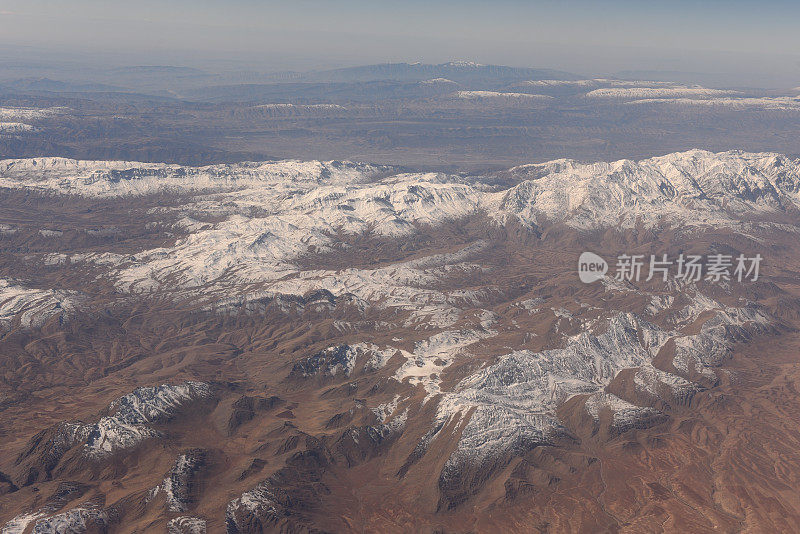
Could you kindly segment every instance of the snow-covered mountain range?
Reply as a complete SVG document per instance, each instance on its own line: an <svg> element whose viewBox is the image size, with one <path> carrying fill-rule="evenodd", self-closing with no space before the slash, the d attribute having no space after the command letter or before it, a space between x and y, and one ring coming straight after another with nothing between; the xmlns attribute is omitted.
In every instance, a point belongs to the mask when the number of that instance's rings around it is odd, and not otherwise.
<svg viewBox="0 0 800 534"><path fill-rule="evenodd" d="M196 167L128 162L80 161L57 158L40 158L0 161L0 187L88 197L112 197L167 193L232 192L226 200L241 206L249 199L252 203L269 202L263 208L276 214L287 209L327 217L326 224L348 231L363 231L363 224L351 229L348 224L351 220L378 225L377 233L397 233L396 224L435 223L438 217L453 217L479 208L498 218L512 213L525 222L535 223L538 215L588 228L620 221L629 223L639 215L651 224L665 216L681 224L693 223L701 213L731 213L729 219L751 211L778 211L800 203L800 161L779 154L731 152L717 153L695 150L642 160L590 163L562 160L516 167L505 172L520 183L502 192L485 186L482 176L458 176L435 173L407 173L391 167L341 162L312 162L284 161ZM347 210L349 217L338 216L331 220L331 210ZM447 214L435 215L444 207Z"/></svg>
<svg viewBox="0 0 800 534"><path fill-rule="evenodd" d="M632 247L686 245L713 232L712 247L759 246L772 231L794 239L800 231L800 160L778 154L691 150L642 160L586 163L563 159L479 175L414 172L390 166L330 161L274 161L192 167L154 163L37 158L0 161L0 189L11 198L33 198L74 207L74 220L90 219L92 233L52 221L30 228L9 217L0 230L21 252L1 267L16 276L0 278L0 331L11 341L41 329L58 341L26 345L15 357L40 349L49 362L75 335L53 335L91 317L113 322L118 309L137 310L114 331L124 337L106 350L117 359L134 331L155 328L160 340L135 348L131 363L106 362L101 370L83 370L70 358L67 374L78 381L102 375L114 389L128 388L93 419L66 418L31 438L13 466L26 485L68 472L69 462L82 462L99 472L124 455L146 454L149 443L176 439L171 426L184 412L211 422L205 431L234 433L280 404L282 426L257 435L252 462L264 469L265 441L280 440L276 457L305 444L301 457L287 456L257 483L243 475L209 505L218 517L196 515L200 472L224 455L241 455L253 443L242 433L212 452L187 439L143 491L142 509L160 504L175 531L225 519L229 533L282 521L294 499L288 487L322 475L330 465L354 466L392 450L395 476L435 466L440 508L455 508L475 494L512 459L540 446L579 441L578 434L619 433L665 423L673 410L727 377L720 368L739 344L780 332L771 280L751 292L731 284L629 284L617 280L583 287L572 274L572 248L629 242ZM89 501L71 508L28 507L3 527L10 532L53 522L111 524L122 509ZM162 383L174 371L193 378L176 385ZM132 387L139 372L149 374L152 386ZM120 246L120 226L140 237ZM242 396L272 388L281 398ZM229 331L207 336L222 323ZM95 228L98 219L114 229ZM20 374L37 366L18 365Z"/></svg>

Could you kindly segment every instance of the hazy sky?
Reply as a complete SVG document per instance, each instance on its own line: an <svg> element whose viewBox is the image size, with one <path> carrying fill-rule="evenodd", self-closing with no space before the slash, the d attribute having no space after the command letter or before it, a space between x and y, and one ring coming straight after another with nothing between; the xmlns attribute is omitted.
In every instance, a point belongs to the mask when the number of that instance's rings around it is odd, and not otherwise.
<svg viewBox="0 0 800 534"><path fill-rule="evenodd" d="M740 72L755 78L777 76L800 82L800 2L770 0L759 2L710 0L702 1L543 1L495 0L491 2L439 0L371 1L361 0L268 2L251 0L139 0L135 1L95 0L1 0L0 5L0 45L26 45L41 50L56 50L82 58L106 58L138 64L193 63L216 60L255 61L270 69L298 69L392 61L440 62L455 58L522 66L544 66L590 74L610 73L625 69Z"/></svg>

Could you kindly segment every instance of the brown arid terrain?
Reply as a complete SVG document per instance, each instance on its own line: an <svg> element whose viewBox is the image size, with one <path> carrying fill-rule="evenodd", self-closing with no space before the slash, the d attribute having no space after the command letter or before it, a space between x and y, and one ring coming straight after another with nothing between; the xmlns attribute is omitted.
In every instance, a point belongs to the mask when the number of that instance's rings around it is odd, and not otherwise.
<svg viewBox="0 0 800 534"><path fill-rule="evenodd" d="M45 158L0 161L0 530L3 534L61 532L792 532L800 525L800 302L800 161L776 154L690 151L648 160L590 164L561 160L478 176L411 173L390 167L349 163L284 161L203 167ZM721 279L680 280L673 264L666 276L646 280L650 257L711 256L763 258L757 279L729 272ZM604 279L585 284L578 277L578 257L592 250L610 264ZM639 254L646 258L640 279L615 279L618 257Z"/></svg>

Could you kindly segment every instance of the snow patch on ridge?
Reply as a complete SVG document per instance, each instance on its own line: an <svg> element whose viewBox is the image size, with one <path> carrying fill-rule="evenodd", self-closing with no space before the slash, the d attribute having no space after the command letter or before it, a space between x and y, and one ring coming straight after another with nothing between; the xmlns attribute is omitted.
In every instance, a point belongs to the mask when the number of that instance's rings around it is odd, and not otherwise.
<svg viewBox="0 0 800 534"><path fill-rule="evenodd" d="M0 534L23 534L29 525L38 519L46 516L46 512L39 511L32 513L24 513L15 517L6 523L0 531Z"/></svg>
<svg viewBox="0 0 800 534"><path fill-rule="evenodd" d="M692 98L650 98L638 99L625 103L629 105L653 104L715 108L723 107L733 109L758 109L778 111L800 111L800 96L790 97L785 96L781 97L742 97L738 98L724 97L718 97L698 99Z"/></svg>
<svg viewBox="0 0 800 534"><path fill-rule="evenodd" d="M458 353L465 348L481 340L497 334L487 328L481 327L475 330L466 329L454 331L444 331L416 344L412 354L405 353L406 361L395 373L394 378L401 382L407 380L412 385L422 384L427 394L426 400L440 392L441 374L443 370L451 364Z"/></svg>
<svg viewBox="0 0 800 534"><path fill-rule="evenodd" d="M65 319L79 308L84 299L80 294L74 291L30 288L11 280L0 279L0 329L10 328L17 320L20 327L31 328L42 326L46 321L55 316Z"/></svg>
<svg viewBox="0 0 800 534"><path fill-rule="evenodd" d="M58 425L58 429L49 446L59 457L75 445L82 444L84 454L91 459L102 459L122 450L129 449L148 439L160 436L159 432L149 426L150 424L167 422L178 412L191 404L211 397L211 389L207 383L190 381L179 385L164 385L138 388L111 403L108 408L111 415L103 416L95 424L86 424L79 422L63 422Z"/></svg>
<svg viewBox="0 0 800 534"><path fill-rule="evenodd" d="M205 519L187 516L181 516L171 519L167 524L167 534L206 534L207 530Z"/></svg>
<svg viewBox="0 0 800 534"><path fill-rule="evenodd" d="M574 395L598 392L613 379L620 370L648 364L668 338L666 334L629 312L613 316L604 334L596 336L585 331L568 339L564 348L547 350L537 353L529 351L516 351L503 357L496 363L463 380L452 393L446 393L439 406L437 420L447 420L459 413L465 413L474 407L475 411L462 431L462 438L451 460L457 464L470 458L478 463L484 461L490 451L501 452L526 444L551 442L563 429L555 414L557 407Z"/></svg>
<svg viewBox="0 0 800 534"><path fill-rule="evenodd" d="M511 214L527 225L535 225L543 220L562 221L575 228L588 229L616 226L631 228L638 222L650 227L672 223L685 225L722 227L734 225L745 217L777 215L788 207L798 209L800 203L800 162L777 154L750 154L735 152L716 154L696 150L638 161L622 160L616 162L584 164L569 160L517 167L508 172L523 178L531 177L506 192L496 194L496 218L504 223Z"/></svg>
<svg viewBox="0 0 800 534"><path fill-rule="evenodd" d="M25 123L17 122L0 122L0 133L15 133L32 132L37 130L34 126Z"/></svg>
<svg viewBox="0 0 800 534"><path fill-rule="evenodd" d="M63 107L37 108L15 107L0 107L0 121L5 120L33 120L50 118L54 116L61 115L69 111L69 108Z"/></svg>
<svg viewBox="0 0 800 534"><path fill-rule="evenodd" d="M278 191L289 191L292 184L309 187L327 183L350 184L359 183L387 173L392 168L346 162L329 162L288 160L273 162L231 164L191 167L171 164L118 161L94 161L52 157L42 158L0 160L0 187L35 190L60 194L94 197L114 197L152 194L162 192L185 193L189 192L234 190L247 188L274 189Z"/></svg>
<svg viewBox="0 0 800 534"><path fill-rule="evenodd" d="M459 91L455 93L456 98L467 100L499 100L522 101L542 101L553 100L552 96L525 93L486 91Z"/></svg>
<svg viewBox="0 0 800 534"><path fill-rule="evenodd" d="M586 409L596 420L601 409L609 409L613 414L612 425L621 430L663 417L653 408L636 406L605 392L604 388L624 369L637 369L634 378L635 387L652 398L672 402L685 403L700 387L685 378L654 368L652 360L671 337L675 340L676 351L674 365L680 372L689 373L691 367L701 375L715 377L712 368L719 365L730 350L733 342L746 340L769 329L772 321L765 313L754 307L719 309L712 318L706 321L697 335L686 335L676 331L665 331L631 313L621 313L612 317L604 333L595 335L585 331L567 339L564 347L537 352L515 351L500 358L498 362L463 379L452 392L445 392L439 404L436 420L426 440L430 441L448 421L474 411L462 430L460 442L447 463L445 472L467 463L479 465L493 457L534 445L551 443L566 431L557 417L557 408L575 395L588 394ZM704 300L703 296L696 296L696 304Z"/></svg>
<svg viewBox="0 0 800 534"><path fill-rule="evenodd" d="M641 87L619 88L605 88L593 90L586 94L587 97L594 98L623 99L661 98L678 97L694 97L698 98L707 97L716 97L737 94L735 91L710 89L699 86L675 86L673 87Z"/></svg>
<svg viewBox="0 0 800 534"><path fill-rule="evenodd" d="M33 530L33 534L72 533L85 532L92 526L98 526L104 530L108 528L110 521L110 515L100 506L93 503L89 503L49 517L38 519L35 524Z"/></svg>
<svg viewBox="0 0 800 534"><path fill-rule="evenodd" d="M658 411L649 407L641 407L630 403L612 394L601 392L597 392L587 398L585 405L587 412L592 416L595 421L599 421L601 410L609 410L612 414L612 427L618 430L622 430L634 427L639 421L653 418L659 415Z"/></svg>

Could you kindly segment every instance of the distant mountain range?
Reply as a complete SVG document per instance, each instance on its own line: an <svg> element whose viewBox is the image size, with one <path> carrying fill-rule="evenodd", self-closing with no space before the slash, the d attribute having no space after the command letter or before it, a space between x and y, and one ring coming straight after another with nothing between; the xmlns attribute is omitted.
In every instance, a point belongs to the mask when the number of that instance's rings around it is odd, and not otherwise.
<svg viewBox="0 0 800 534"><path fill-rule="evenodd" d="M77 74L70 71L55 71L44 76L40 75L0 79L0 88L10 92L136 92L166 96L176 96L172 92L196 91L202 92L209 88L294 83L327 83L402 82L417 82L440 78L467 85L476 85L480 88L493 87L519 81L548 79L575 80L581 78L575 74L551 69L523 68L493 65L482 65L470 62L449 62L437 65L417 63L391 63L305 72L286 71L267 73L237 71L224 73L215 73L193 68L174 66L137 66L88 71Z"/></svg>
<svg viewBox="0 0 800 534"><path fill-rule="evenodd" d="M392 63L361 66L314 72L301 75L297 80L310 81L347 82L360 82L382 80L419 81L437 78L444 78L461 83L470 83L491 81L495 82L502 81L506 82L526 80L556 79L563 80L577 80L580 76L567 72L552 69L536 68L523 68L495 65L484 65L471 62L458 61L439 64L407 63Z"/></svg>
<svg viewBox="0 0 800 534"><path fill-rule="evenodd" d="M28 78L22 78L0 83L0 88L8 91L31 92L80 92L84 93L93 92L124 92L125 88L115 85L111 85L100 83L85 83L56 80L48 78L39 78L32 77Z"/></svg>

